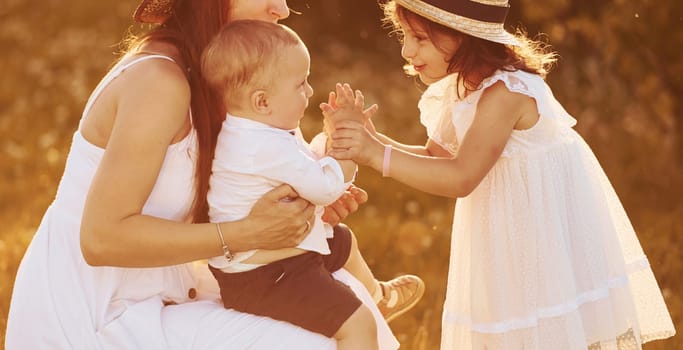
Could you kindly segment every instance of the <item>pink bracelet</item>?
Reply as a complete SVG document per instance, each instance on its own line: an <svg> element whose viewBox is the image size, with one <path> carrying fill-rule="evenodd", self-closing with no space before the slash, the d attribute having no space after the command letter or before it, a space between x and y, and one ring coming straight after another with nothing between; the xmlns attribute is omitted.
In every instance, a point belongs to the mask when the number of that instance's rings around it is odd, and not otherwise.
<svg viewBox="0 0 683 350"><path fill-rule="evenodd" d="M384 149L384 153L382 171L382 176L385 177L389 177L390 164L390 160L391 156L392 146L391 144L387 144Z"/></svg>

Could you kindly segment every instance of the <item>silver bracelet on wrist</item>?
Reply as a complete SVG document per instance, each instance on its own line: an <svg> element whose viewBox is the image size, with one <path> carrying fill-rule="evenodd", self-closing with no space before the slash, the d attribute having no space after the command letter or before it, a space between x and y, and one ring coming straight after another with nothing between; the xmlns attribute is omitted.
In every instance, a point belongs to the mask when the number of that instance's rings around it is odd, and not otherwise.
<svg viewBox="0 0 683 350"><path fill-rule="evenodd" d="M216 223L217 232L221 242L222 246L223 254L227 261L229 262L233 260L233 255L230 251L229 248L224 239L224 237L219 223Z"/></svg>

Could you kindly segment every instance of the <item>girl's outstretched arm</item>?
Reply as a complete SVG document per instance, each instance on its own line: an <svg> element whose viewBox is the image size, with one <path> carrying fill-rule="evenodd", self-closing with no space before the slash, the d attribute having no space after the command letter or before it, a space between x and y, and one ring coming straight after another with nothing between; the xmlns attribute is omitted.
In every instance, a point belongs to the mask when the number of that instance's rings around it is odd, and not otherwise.
<svg viewBox="0 0 683 350"><path fill-rule="evenodd" d="M364 123L367 130L376 138L385 145L392 145L393 148L399 149L413 154L438 157L451 157L450 153L433 141L428 140L426 145L407 145L394 140L387 136L376 131L374 124L371 118L378 111L378 106L375 104L360 112L360 109L354 113L340 113L337 102L339 98L343 98L347 100L355 100L363 109L364 99L362 92L359 90L354 91L348 83L343 84L337 83L335 87L337 91L329 92L327 103L321 103L320 107L323 113L325 129L327 134L331 134L334 129L337 122L343 120L354 120Z"/></svg>
<svg viewBox="0 0 683 350"><path fill-rule="evenodd" d="M388 175L410 186L428 193L454 198L467 196L474 190L499 158L514 127L523 116L536 110L533 100L527 96L511 92L500 82L485 90L479 102L473 123L459 146L458 152L451 158L441 158L423 155L413 154L401 149L392 150L388 167ZM380 172L383 170L385 147L383 143L358 123L344 121L340 121L332 138L333 153L337 157L349 157Z"/></svg>
<svg viewBox="0 0 683 350"><path fill-rule="evenodd" d="M374 135L379 141L385 145L391 145L393 149L398 149L412 154L425 156L438 157L451 158L452 154L431 139L428 139L425 145L409 145L401 143L381 133L376 132Z"/></svg>

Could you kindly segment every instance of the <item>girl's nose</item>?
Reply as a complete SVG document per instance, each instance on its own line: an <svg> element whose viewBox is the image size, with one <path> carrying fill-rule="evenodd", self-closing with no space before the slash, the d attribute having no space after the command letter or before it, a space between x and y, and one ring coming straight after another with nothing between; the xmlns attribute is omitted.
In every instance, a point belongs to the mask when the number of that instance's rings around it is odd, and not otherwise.
<svg viewBox="0 0 683 350"><path fill-rule="evenodd" d="M401 52L402 57L407 60L412 58L414 57L416 53L415 46L410 40L405 40L403 43L402 47Z"/></svg>
<svg viewBox="0 0 683 350"><path fill-rule="evenodd" d="M290 16L290 11L286 0L275 0L270 10L270 14L278 20L281 20L286 18Z"/></svg>

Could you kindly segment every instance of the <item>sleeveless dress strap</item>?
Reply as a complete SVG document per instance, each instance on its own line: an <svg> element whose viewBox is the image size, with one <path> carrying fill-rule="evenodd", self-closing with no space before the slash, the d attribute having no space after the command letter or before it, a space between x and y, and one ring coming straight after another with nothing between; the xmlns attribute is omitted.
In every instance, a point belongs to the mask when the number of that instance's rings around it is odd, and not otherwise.
<svg viewBox="0 0 683 350"><path fill-rule="evenodd" d="M150 59L163 59L176 63L173 59L167 56L161 55L147 55L136 58L125 64L116 66L111 70L109 72L97 86L89 98L83 111L81 120L83 120L84 115L85 117L92 107L92 106L102 92L110 83L124 71L130 67L140 62Z"/></svg>

